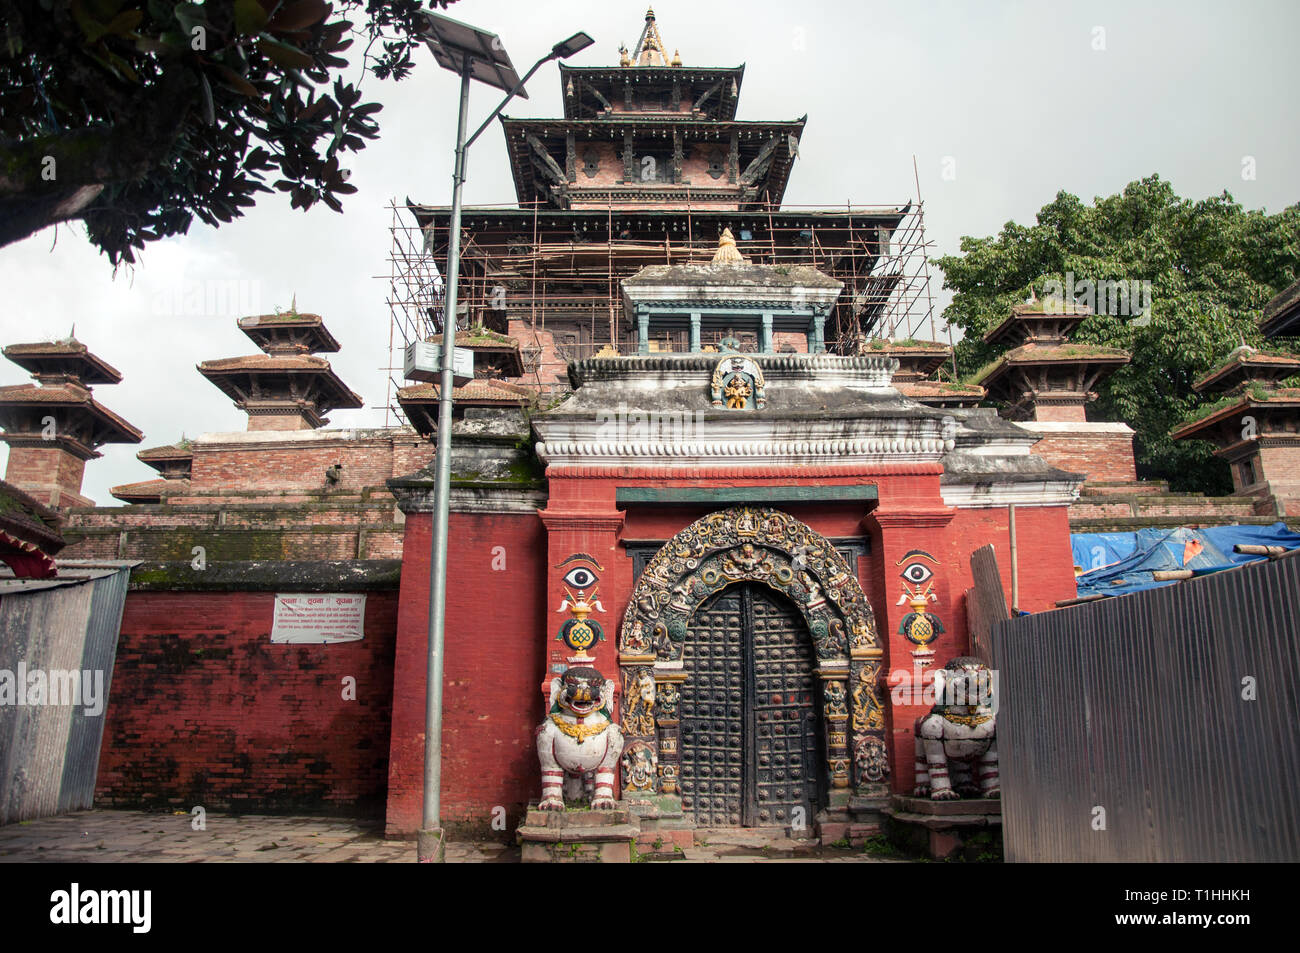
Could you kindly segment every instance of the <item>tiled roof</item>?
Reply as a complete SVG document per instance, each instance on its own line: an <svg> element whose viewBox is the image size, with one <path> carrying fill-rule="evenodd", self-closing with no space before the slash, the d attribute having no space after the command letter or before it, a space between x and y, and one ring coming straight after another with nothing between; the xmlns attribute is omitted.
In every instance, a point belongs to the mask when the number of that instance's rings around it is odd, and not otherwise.
<svg viewBox="0 0 1300 953"><path fill-rule="evenodd" d="M197 367L198 371L234 400L241 400L233 384L240 374L285 374L315 377L327 391L318 402L323 409L353 409L365 406L362 398L345 385L324 358L304 354L292 355L259 354L202 362Z"/></svg>
<svg viewBox="0 0 1300 953"><path fill-rule="evenodd" d="M1210 389L1215 389L1215 385L1225 386L1251 379L1252 369L1263 379L1276 379L1300 372L1300 355L1273 355L1261 353L1249 348L1236 348L1226 361L1213 369L1193 384L1193 390L1198 392Z"/></svg>
<svg viewBox="0 0 1300 953"><path fill-rule="evenodd" d="M305 354L297 355L279 355L260 354L205 361L198 365L199 371L205 374L209 371L240 371L245 370L264 371L315 372L330 369L329 362L323 358Z"/></svg>
<svg viewBox="0 0 1300 953"><path fill-rule="evenodd" d="M1300 334L1300 279L1287 287L1265 304L1260 325L1266 336L1270 337L1281 334Z"/></svg>
<svg viewBox="0 0 1300 953"><path fill-rule="evenodd" d="M143 449L136 454L138 460L143 462L191 459L193 455L192 449L184 448L174 444Z"/></svg>
<svg viewBox="0 0 1300 953"><path fill-rule="evenodd" d="M533 392L528 388L500 381L474 380L462 387L454 388L452 394L453 401L491 401L506 404L518 404L526 402ZM435 384L423 384L398 389L398 402L414 402L435 401L439 400L440 388Z"/></svg>
<svg viewBox="0 0 1300 953"><path fill-rule="evenodd" d="M1176 440L1187 438L1202 430L1216 425L1226 417L1230 417L1253 407L1264 407L1272 405L1300 408L1300 388L1278 388L1267 392L1263 398L1249 392L1243 394L1236 400L1204 417L1184 423L1170 431L1171 438Z"/></svg>
<svg viewBox="0 0 1300 953"><path fill-rule="evenodd" d="M89 351L86 345L74 339L66 341L22 343L5 346L2 352L5 357L32 373L38 372L45 359L66 360L71 358L85 365L80 376L86 384L117 383L122 380L122 373L101 358Z"/></svg>
<svg viewBox="0 0 1300 953"><path fill-rule="evenodd" d="M170 480L158 478L150 480L116 486L110 489L111 495L124 502L133 503L158 502L165 491L182 491L188 489L191 481L183 479Z"/></svg>
<svg viewBox="0 0 1300 953"><path fill-rule="evenodd" d="M106 442L124 442L139 443L144 435L127 421L96 402L86 390L74 386L22 384L4 387L0 387L0 406L20 406L34 404L49 404L84 407L110 430L115 431L118 439L109 438Z"/></svg>

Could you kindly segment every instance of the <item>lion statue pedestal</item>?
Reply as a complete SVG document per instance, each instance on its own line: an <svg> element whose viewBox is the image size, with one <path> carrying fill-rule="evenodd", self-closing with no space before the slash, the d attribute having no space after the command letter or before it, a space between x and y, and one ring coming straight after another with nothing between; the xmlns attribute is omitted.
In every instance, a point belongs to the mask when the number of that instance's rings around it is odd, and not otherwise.
<svg viewBox="0 0 1300 953"><path fill-rule="evenodd" d="M980 660L968 656L951 659L942 670L942 685L935 685L938 697L930 713L917 720L915 727L915 784L913 795L938 801L959 799L963 797L998 798L1000 793L996 741L996 719L991 705L991 672Z"/></svg>
<svg viewBox="0 0 1300 953"><path fill-rule="evenodd" d="M536 743L542 776L542 799L531 808L517 833L523 862L589 862L626 863L631 861L631 845L641 830L629 811L617 803L613 797L615 773L623 747L623 737L612 716L614 684L589 665L575 665L551 681L550 708L546 721L537 729ZM585 796L591 808L575 810L574 803Z"/></svg>

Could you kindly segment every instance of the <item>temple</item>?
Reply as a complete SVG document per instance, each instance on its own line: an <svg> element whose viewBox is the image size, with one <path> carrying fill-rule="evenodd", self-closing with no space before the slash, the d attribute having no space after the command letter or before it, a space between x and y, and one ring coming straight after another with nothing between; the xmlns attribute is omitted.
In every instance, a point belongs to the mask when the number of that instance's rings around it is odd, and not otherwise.
<svg viewBox="0 0 1300 953"><path fill-rule="evenodd" d="M399 347L425 349L450 320L473 365L456 383L451 434L438 433L438 386L421 370L389 388L385 427L327 427L327 413L363 405L320 355L340 349L320 316L289 310L237 322L262 353L199 363L198 371L249 416L246 431L196 434L137 454L158 476L112 489L124 506L96 507L79 494L81 466L99 444L142 436L91 400L89 386L121 377L75 342L6 348L43 383L0 389L12 481L37 517L58 506L58 540L27 517L0 539L12 548L66 545L59 558L132 561L97 788L101 804L363 812L383 815L390 836L413 836L421 822L435 445L452 440L441 803L448 826L496 832L499 809L546 854L546 811L565 805L564 772L535 747L539 728L572 753L597 732L622 739L615 758L590 766L590 803L613 801L642 848L711 827L762 827L857 844L879 831L894 798L945 785L940 765L918 760L915 733L935 671L974 671L973 552L990 544L1002 575L985 576L1014 609L1038 613L1076 596L1069 533L1090 488L1137 487L1129 427L1085 418L1097 381L1128 355L1067 342L1082 313L1018 307L990 337L1017 345L976 381L953 380L950 344L926 339L924 244L919 203L793 209L782 205L807 119L738 120L743 67L698 67L664 43L651 11L637 43L612 67L560 67L561 118L501 120L516 190L514 207L465 208L457 313L443 313L450 208L407 202L389 295ZM1269 441L1280 439L1283 389L1246 397ZM979 792L996 794L996 767L983 762ZM50 447L40 418L56 405L61 415Z"/></svg>
<svg viewBox="0 0 1300 953"><path fill-rule="evenodd" d="M86 461L99 457L98 448L109 443L139 443L143 436L135 427L97 402L91 394L92 385L120 383L122 375L72 336L62 341L9 345L2 350L5 357L29 372L38 383L0 387L0 427L4 427L3 441L10 446L6 478L45 505L60 507L94 505L80 493Z"/></svg>
<svg viewBox="0 0 1300 953"><path fill-rule="evenodd" d="M1170 432L1174 440L1205 440L1215 445L1215 454L1229 465L1236 494L1254 501L1257 514L1283 516L1300 514L1300 354L1282 350L1262 350L1243 345L1227 356L1226 360L1195 383L1193 388L1202 395L1221 395L1217 401L1204 405L1196 415ZM1268 337L1294 334L1300 327L1300 281L1281 292L1265 308L1261 328Z"/></svg>

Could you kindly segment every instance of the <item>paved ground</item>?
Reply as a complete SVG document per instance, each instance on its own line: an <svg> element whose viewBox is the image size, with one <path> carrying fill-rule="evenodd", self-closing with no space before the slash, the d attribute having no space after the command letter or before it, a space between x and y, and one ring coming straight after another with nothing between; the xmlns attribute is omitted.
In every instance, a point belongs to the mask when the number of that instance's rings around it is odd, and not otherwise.
<svg viewBox="0 0 1300 953"><path fill-rule="evenodd" d="M208 812L205 830L193 830L191 815L95 810L0 827L0 862L415 862L415 842L385 840L379 827L345 819L295 816L227 815ZM881 858L859 850L826 848L749 831L702 831L697 833L696 846L682 853L677 862L729 863L738 862L883 862ZM518 861L519 849L489 842L448 842L447 862L482 863Z"/></svg>

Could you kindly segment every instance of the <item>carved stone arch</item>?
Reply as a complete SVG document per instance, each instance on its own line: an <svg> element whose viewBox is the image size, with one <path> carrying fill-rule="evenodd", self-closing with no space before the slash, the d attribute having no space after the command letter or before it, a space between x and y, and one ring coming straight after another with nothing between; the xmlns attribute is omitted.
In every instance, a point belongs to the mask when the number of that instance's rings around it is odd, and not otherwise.
<svg viewBox="0 0 1300 953"><path fill-rule="evenodd" d="M624 795L663 793L676 796L679 756L677 705L685 672L680 654L693 613L705 600L728 586L747 581L759 582L785 595L803 613L816 651L826 728L825 749L834 788L854 787L860 795L879 795L889 770L880 682L883 654L872 609L851 567L829 541L789 514L768 507L738 506L708 514L672 537L647 564L634 589L620 629L619 658L624 684L622 727L629 744L624 767Z"/></svg>

